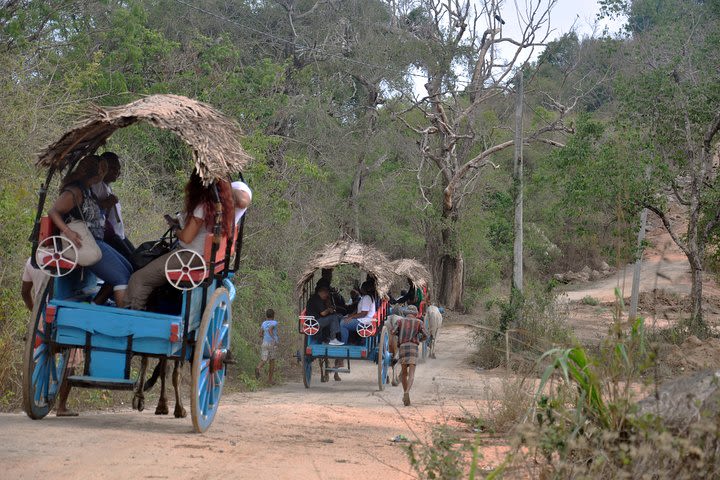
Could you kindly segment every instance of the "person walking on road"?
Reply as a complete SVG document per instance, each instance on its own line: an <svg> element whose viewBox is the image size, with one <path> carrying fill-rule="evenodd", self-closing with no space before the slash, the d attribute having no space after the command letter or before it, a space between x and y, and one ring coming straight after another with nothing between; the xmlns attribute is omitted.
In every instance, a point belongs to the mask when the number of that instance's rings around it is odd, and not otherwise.
<svg viewBox="0 0 720 480"><path fill-rule="evenodd" d="M421 319L417 318L418 310L414 305L408 305L407 310L406 317L399 319L393 333L398 336L399 354L399 359L402 367L401 376L401 380L404 392L403 397L403 405L408 406L411 404L409 392L413 384L419 349L419 343L425 340L428 336L424 323Z"/></svg>
<svg viewBox="0 0 720 480"><path fill-rule="evenodd" d="M261 323L260 334L263 340L261 347L261 359L255 370L256 379L260 379L260 372L266 362L269 364L268 377L268 383L273 384L273 377L275 366L277 347L279 342L278 329L278 323L275 319L275 313L273 309L266 310L266 319Z"/></svg>

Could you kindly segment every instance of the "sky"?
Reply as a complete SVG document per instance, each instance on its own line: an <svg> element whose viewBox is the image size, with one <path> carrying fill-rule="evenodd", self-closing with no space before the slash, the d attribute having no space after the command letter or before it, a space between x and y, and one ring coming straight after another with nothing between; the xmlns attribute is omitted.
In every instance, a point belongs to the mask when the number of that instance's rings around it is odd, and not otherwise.
<svg viewBox="0 0 720 480"><path fill-rule="evenodd" d="M550 27L552 31L548 40L554 40L574 29L580 37L602 34L606 27L611 35L620 31L623 21L619 20L610 21L606 20L599 22L596 18L600 8L596 0L558 0L550 15ZM538 0L505 0L501 13L506 23L503 27L503 37L519 38L521 29L516 12L516 4L523 12L527 1L532 1L536 4ZM423 85L426 81L424 74L419 69L413 73L414 93L419 99L427 94ZM542 52L542 48L536 48L532 53L531 59L536 58ZM507 46L508 56L515 51ZM546 2L549 0L540 0Z"/></svg>
<svg viewBox="0 0 720 480"><path fill-rule="evenodd" d="M578 33L586 35L592 34L595 25L597 21L596 17L599 10L597 0L558 0L557 4L551 13L551 25L557 29L556 36L566 33L571 29L575 21ZM605 21L599 24L598 33L601 33L604 27L607 26L611 33L617 32L624 22L615 20L611 22ZM507 10L514 10L513 1L511 0L507 2ZM519 4L524 3L523 0L518 0Z"/></svg>

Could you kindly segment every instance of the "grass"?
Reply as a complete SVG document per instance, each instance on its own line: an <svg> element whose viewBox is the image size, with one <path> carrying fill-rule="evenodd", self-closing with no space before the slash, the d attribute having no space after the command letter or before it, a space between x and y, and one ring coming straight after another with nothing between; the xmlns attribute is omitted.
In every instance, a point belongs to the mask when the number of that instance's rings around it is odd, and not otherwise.
<svg viewBox="0 0 720 480"><path fill-rule="evenodd" d="M599 300L589 295L588 295L584 297L583 297L580 302L582 304L592 306L596 306L600 304Z"/></svg>

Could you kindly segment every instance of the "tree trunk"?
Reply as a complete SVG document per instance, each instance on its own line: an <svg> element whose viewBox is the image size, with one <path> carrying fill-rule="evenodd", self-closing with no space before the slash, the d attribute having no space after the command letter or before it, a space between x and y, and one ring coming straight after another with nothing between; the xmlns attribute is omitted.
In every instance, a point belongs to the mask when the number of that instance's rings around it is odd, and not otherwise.
<svg viewBox="0 0 720 480"><path fill-rule="evenodd" d="M690 259L691 275L692 280L690 297L691 303L691 315L690 324L693 330L697 330L696 334L700 334L705 333L706 327L703 317L702 306L703 273L700 263L694 259Z"/></svg>
<svg viewBox="0 0 720 480"><path fill-rule="evenodd" d="M453 203L449 208L446 204L443 209L443 224L441 236L438 291L438 301L451 310L463 309L462 299L464 288L464 261L459 245L457 225L459 215L456 207Z"/></svg>

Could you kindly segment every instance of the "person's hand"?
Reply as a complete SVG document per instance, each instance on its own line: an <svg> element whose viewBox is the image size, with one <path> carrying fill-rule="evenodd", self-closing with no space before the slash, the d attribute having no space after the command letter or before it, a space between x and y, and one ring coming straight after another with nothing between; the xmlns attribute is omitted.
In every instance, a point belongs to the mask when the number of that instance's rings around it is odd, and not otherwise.
<svg viewBox="0 0 720 480"><path fill-rule="evenodd" d="M164 218L170 228L174 228L175 229L179 228L179 221L177 217L173 217L165 213Z"/></svg>
<svg viewBox="0 0 720 480"><path fill-rule="evenodd" d="M77 248L81 248L82 246L82 242L81 238L82 238L79 234L68 227L69 228L66 228L64 232L63 231L65 237L73 243Z"/></svg>

